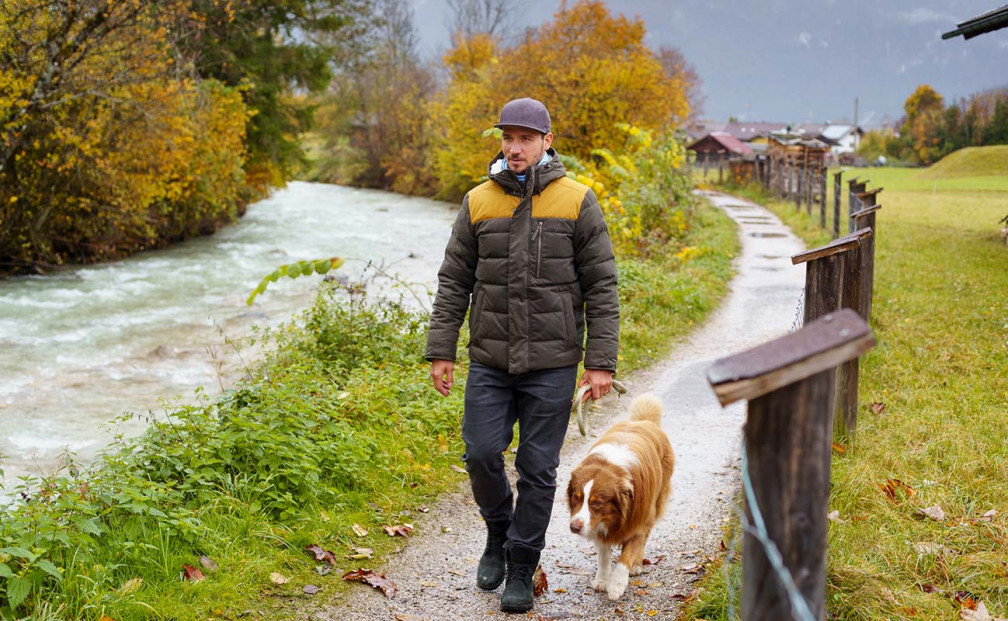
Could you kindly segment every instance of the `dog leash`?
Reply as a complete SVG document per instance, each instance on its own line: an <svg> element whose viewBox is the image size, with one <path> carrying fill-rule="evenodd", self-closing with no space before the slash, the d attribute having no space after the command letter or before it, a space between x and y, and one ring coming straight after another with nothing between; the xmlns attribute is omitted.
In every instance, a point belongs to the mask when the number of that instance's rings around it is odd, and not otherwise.
<svg viewBox="0 0 1008 621"><path fill-rule="evenodd" d="M587 421L587 415L583 406L584 396L592 390L590 385L582 385L579 389L572 403L571 413L575 415L581 435L586 437ZM616 391L618 395L624 395L627 391L626 386L618 380L613 379L612 384L612 388Z"/></svg>

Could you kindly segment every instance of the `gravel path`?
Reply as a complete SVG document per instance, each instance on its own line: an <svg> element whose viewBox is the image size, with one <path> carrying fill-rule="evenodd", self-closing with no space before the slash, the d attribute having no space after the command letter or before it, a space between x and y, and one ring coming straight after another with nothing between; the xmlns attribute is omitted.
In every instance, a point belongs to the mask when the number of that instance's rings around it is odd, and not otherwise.
<svg viewBox="0 0 1008 621"><path fill-rule="evenodd" d="M550 590L536 601L532 619L627 619L672 618L682 597L688 594L698 576L695 565L717 551L738 483L739 446L745 410L743 402L722 409L705 379L706 371L716 359L753 347L788 332L794 323L804 282L804 266L791 266L790 255L805 249L801 242L766 208L723 194L705 193L709 201L726 211L738 224L743 246L729 296L711 318L663 361L626 379L631 394L621 399L607 398L589 418L589 438L581 438L575 423L570 426L559 470L556 503L541 562ZM649 540L644 557L658 561L632 582L621 600L614 603L588 586L596 566L592 545L569 533L565 491L570 472L606 427L625 415L631 396L649 391L656 393L665 403L663 426L671 440L677 458L671 503ZM467 490L445 496L430 512L402 551L390 560L384 573L400 587L393 600L363 585L343 605L310 615L314 621L373 620L453 620L495 617L521 618L525 615L506 616L498 610L502 586L490 594L475 587L475 567L485 543L485 530Z"/></svg>

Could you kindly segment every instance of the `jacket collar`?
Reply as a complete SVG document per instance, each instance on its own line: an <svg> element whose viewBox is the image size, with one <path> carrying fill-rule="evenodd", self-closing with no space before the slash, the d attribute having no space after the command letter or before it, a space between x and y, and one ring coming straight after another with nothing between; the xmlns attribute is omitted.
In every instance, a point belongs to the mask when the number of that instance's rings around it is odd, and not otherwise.
<svg viewBox="0 0 1008 621"><path fill-rule="evenodd" d="M495 173L490 172L495 168L494 164L500 160L504 160L504 152L499 152L488 165L488 177L498 184L506 193L518 196L541 193L549 183L561 177L566 176L566 172L555 150L551 147L546 151L550 156L550 160L546 164L533 166L527 171L525 183L520 182L513 171L505 169Z"/></svg>

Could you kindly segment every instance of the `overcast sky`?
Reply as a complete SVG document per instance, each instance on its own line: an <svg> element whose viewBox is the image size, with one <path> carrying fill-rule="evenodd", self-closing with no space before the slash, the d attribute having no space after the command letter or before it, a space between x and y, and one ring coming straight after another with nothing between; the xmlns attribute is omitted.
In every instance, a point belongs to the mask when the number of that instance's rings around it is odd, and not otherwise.
<svg viewBox="0 0 1008 621"><path fill-rule="evenodd" d="M608 0L611 12L643 18L648 32L647 43L654 49L664 45L677 46L696 68L703 82L704 117L723 121L732 115L740 119L792 122L853 121L855 96L859 99L859 120L873 125L888 117L898 119L903 113L902 104L919 84L929 83L948 101L993 87L1008 86L1008 28L965 41L962 37L942 41L941 33L954 29L957 23L1004 5L1005 0L922 0L915 2L892 0L764 0L760 2L736 0L705 1L693 0ZM449 17L446 0L414 0L416 22L424 52L432 55L447 49ZM516 20L519 29L551 19L560 0L510 0L519 4Z"/></svg>

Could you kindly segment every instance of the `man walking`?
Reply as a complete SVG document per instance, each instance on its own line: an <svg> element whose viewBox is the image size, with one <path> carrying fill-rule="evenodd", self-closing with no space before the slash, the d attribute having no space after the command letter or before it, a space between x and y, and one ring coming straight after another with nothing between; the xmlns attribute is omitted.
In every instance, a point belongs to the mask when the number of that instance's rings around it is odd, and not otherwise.
<svg viewBox="0 0 1008 621"><path fill-rule="evenodd" d="M610 390L617 359L619 313L615 261L607 229L597 200L590 188L569 179L553 148L549 112L541 102L524 97L505 104L496 127L502 130L502 150L489 165L489 179L466 194L453 228L442 263L425 356L432 363L433 387L446 396L451 391L459 330L468 308L470 369L466 385L462 433L465 444L464 460L474 497L488 529L486 546L477 569L477 586L491 591L507 578L500 609L510 612L526 612L533 607L532 576L538 564L552 510L560 451L567 428L578 365L584 355L585 371L578 385L591 385L591 398L599 399ZM511 444L516 420L520 432L515 464L518 474L516 500L505 471L503 454Z"/></svg>

